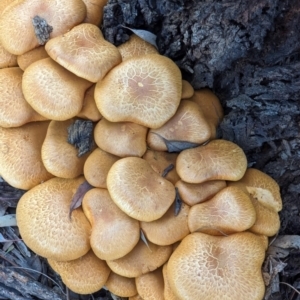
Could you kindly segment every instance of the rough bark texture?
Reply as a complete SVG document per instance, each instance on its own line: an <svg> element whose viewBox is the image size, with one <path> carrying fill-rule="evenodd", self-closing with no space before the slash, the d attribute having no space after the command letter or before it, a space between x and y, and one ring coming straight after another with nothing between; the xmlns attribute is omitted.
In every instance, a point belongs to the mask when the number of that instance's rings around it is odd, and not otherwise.
<svg viewBox="0 0 300 300"><path fill-rule="evenodd" d="M157 34L157 43L160 53L173 59L181 69L185 79L191 82L195 89L210 87L219 97L225 110L225 117L220 126L220 137L234 142L243 148L248 158L249 166L257 168L272 176L280 184L284 206L281 214L281 227L280 234L300 234L300 171L299 167L300 163L300 45L300 2L296 0L222 0L196 0L192 1L174 0L165 1L151 0L111 0L105 9L103 29L106 38L117 46L129 38L130 32L122 26L138 29L145 29ZM287 267L282 280L296 285L296 278L300 273L299 268L293 265L296 257L292 256L287 260L292 264ZM283 293L274 295L272 299L296 299L296 293L282 284Z"/></svg>

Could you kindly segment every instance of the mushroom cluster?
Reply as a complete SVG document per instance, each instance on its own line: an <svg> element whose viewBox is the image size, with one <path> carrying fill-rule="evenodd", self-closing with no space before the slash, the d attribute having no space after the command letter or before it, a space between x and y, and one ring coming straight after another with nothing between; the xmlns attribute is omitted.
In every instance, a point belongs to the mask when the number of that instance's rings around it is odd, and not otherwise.
<svg viewBox="0 0 300 300"><path fill-rule="evenodd" d="M268 243L268 237L275 235L280 226L278 212L283 208L278 185L272 178L258 170L247 167L247 159L242 149L234 143L217 138L216 129L223 116L222 108L217 97L209 89L195 91L187 81L183 80L179 69L173 61L159 54L156 48L134 34L124 45L116 47L105 40L98 26L101 22L101 13L106 1L100 0L24 0L20 1L2 1L0 7L0 105L0 175L12 186L27 190L17 205L17 220L20 233L26 244L36 253L48 259L50 266L61 275L63 282L73 291L82 294L94 293L104 286L116 295L130 299L159 300L229 299L262 300L265 290L261 269Z"/></svg>

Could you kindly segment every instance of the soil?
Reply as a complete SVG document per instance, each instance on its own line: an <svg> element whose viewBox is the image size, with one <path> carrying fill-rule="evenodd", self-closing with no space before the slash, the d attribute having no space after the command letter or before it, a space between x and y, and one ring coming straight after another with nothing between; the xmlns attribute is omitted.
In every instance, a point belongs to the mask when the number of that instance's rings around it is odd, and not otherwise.
<svg viewBox="0 0 300 300"><path fill-rule="evenodd" d="M176 0L161 1L157 0L110 0L104 11L103 32L107 40L118 45L128 40L132 32L125 27L147 30L157 35L156 42L160 53L169 57L175 61L182 71L183 77L191 83L195 89L209 87L217 94L224 108L225 116L219 127L219 137L232 141L242 147L248 157L248 166L260 169L274 178L280 185L283 202L283 209L280 214L281 222L280 235L300 235L300 135L299 131L300 119L300 2L296 0L196 0L192 1ZM269 299L300 299L299 294L287 284L299 290L300 281L300 251L297 247L288 249L284 257L278 255L273 257L282 267L279 272L277 288L269 293ZM40 294L23 296L17 291L1 283L2 269L0 269L0 299L55 299L53 295L48 297L41 298ZM22 191L13 191L3 183L1 189L1 197L6 197L6 201L2 201L2 210L13 209ZM60 291L51 287L55 286L47 279L39 277L39 283L57 293L57 299L65 299ZM61 284L42 259L39 259L40 270ZM109 299L104 290L94 299ZM71 294L71 299L92 299L78 296ZM16 264L20 263L22 257L12 258ZM1 228L1 234L7 238L8 233ZM3 268L11 264L3 261ZM10 298L9 294L17 293Z"/></svg>

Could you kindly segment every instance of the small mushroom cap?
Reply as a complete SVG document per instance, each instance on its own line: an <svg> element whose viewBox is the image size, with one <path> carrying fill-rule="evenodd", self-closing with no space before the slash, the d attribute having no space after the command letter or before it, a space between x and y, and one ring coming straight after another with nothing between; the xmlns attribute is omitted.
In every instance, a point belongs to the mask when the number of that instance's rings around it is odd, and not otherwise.
<svg viewBox="0 0 300 300"><path fill-rule="evenodd" d="M218 193L211 199L205 202L195 205L190 209L188 217L188 225L191 232L197 231L212 235L224 235L247 230L253 225L256 219L256 212L248 194L244 193L240 188L231 186L233 187L226 187Z"/></svg>
<svg viewBox="0 0 300 300"><path fill-rule="evenodd" d="M94 133L94 138L96 143L98 147L105 151L120 157L124 157L133 156L141 157L147 150L146 139L148 128L138 124L130 122L111 122L103 118L97 123Z"/></svg>
<svg viewBox="0 0 300 300"><path fill-rule="evenodd" d="M225 237L217 236L212 236L201 233L192 233L185 238L170 257L167 268L168 281L172 290L179 299L189 300L202 299L220 299L224 300L235 299L252 300L259 300L263 299L265 288L264 282L262 276L261 268L265 255L265 248L260 238L253 234L248 232L242 232Z"/></svg>
<svg viewBox="0 0 300 300"><path fill-rule="evenodd" d="M21 189L27 190L53 177L53 175L48 172L42 163L41 152L41 148L48 128L49 122L32 122L19 127L13 128L4 128L0 127L0 175L12 186Z"/></svg>
<svg viewBox="0 0 300 300"><path fill-rule="evenodd" d="M103 78L107 73L111 69L123 61L117 48L112 44L104 40L103 36L100 30L96 25L85 23L76 26L65 34L53 38L47 42L45 48L50 57L62 66L79 77L95 83Z"/></svg>
<svg viewBox="0 0 300 300"><path fill-rule="evenodd" d="M165 299L172 300L178 300L178 299L175 295L171 288L168 280L167 267L168 263L165 263L162 270L164 282L164 295Z"/></svg>
<svg viewBox="0 0 300 300"><path fill-rule="evenodd" d="M162 268L160 268L146 274L144 274L136 278L135 280L138 293L142 298L142 299L153 300L165 300L164 295L164 281L162 273Z"/></svg>
<svg viewBox="0 0 300 300"><path fill-rule="evenodd" d="M187 81L186 80L182 80L182 93L181 98L183 99L187 99L192 97L194 93L194 89L191 84Z"/></svg>
<svg viewBox="0 0 300 300"><path fill-rule="evenodd" d="M107 4L108 0L82 0L86 6L87 10L87 14L86 17L83 22L93 24L98 26L102 23L103 19L103 9L106 4Z"/></svg>
<svg viewBox="0 0 300 300"><path fill-rule="evenodd" d="M168 148L164 140L173 141L177 141L188 142L197 144L201 144L205 142L210 138L211 134L210 128L199 106L195 103L191 101L187 100L182 100L175 115L161 127L157 129L151 129L148 134L147 138L147 142L150 148L155 150L162 151L167 151Z"/></svg>
<svg viewBox="0 0 300 300"><path fill-rule="evenodd" d="M273 209L278 212L282 209L282 201L280 193L280 188L276 181L268 175L258 170L253 168L249 168L243 177L240 182L245 184L248 191L251 195L261 203L267 207Z"/></svg>
<svg viewBox="0 0 300 300"><path fill-rule="evenodd" d="M125 256L117 260L107 261L108 266L110 267L112 271L122 276L131 278L140 276L149 272L153 271L163 265L169 258L172 252L172 246L159 246L152 243L148 241L148 247L141 239L131 252Z"/></svg>
<svg viewBox="0 0 300 300"><path fill-rule="evenodd" d="M150 54L158 54L158 52L156 48L152 45L141 38L134 34L132 34L129 40L121 45L117 47L122 57L123 62L124 61L130 58Z"/></svg>
<svg viewBox="0 0 300 300"><path fill-rule="evenodd" d="M217 96L210 90L206 88L198 90L196 90L193 95L189 100L193 101L199 105L205 117L211 128L212 136L212 138L215 138L216 134L216 129L222 120L224 115L223 109L219 100Z"/></svg>
<svg viewBox="0 0 300 300"><path fill-rule="evenodd" d="M136 284L135 283L135 279L122 276L119 275L113 272L111 272L108 279L105 284L105 287L112 293L120 297L129 297L133 296L137 294Z"/></svg>
<svg viewBox="0 0 300 300"><path fill-rule="evenodd" d="M143 298L138 294L137 294L133 296L128 298L128 300L143 300L145 299L141 299Z"/></svg>
<svg viewBox="0 0 300 300"><path fill-rule="evenodd" d="M24 96L28 103L39 113L47 118L54 120L63 121L76 116L82 108L85 91L93 84L79 77L65 69L50 58L45 58L32 63L25 71L23 75L22 88Z"/></svg>
<svg viewBox="0 0 300 300"><path fill-rule="evenodd" d="M111 70L104 78L96 84L95 95L96 104L101 114L108 120L112 122L122 122L126 121L136 123L151 128L159 128L173 116L178 108L181 96L181 72L175 63L170 59L161 55L155 54L150 54L128 59Z"/></svg>
<svg viewBox="0 0 300 300"><path fill-rule="evenodd" d="M75 119L70 119L65 121L51 121L44 141L42 147L41 152L43 163L45 167L49 172L57 177L66 178L74 178L82 174L83 174L83 170L84 164L90 153L89 152L79 157L78 156L78 150L72 144L68 143L68 127L74 123Z"/></svg>
<svg viewBox="0 0 300 300"><path fill-rule="evenodd" d="M188 225L188 216L190 207L186 204L182 204L179 214L175 216L175 203L173 203L166 213L159 219L151 222L141 222L141 228L146 236L148 240L155 244L164 246L165 245L171 245L178 241L182 240L186 236L190 233Z"/></svg>
<svg viewBox="0 0 300 300"><path fill-rule="evenodd" d="M7 51L16 55L20 55L40 45L35 35L32 20L37 15L45 20L54 29L49 36L52 38L66 32L76 25L82 22L86 15L86 8L84 4L81 0L75 0L71 1L67 0L56 1L48 0L25 0L21 1L12 1L3 12L0 19L0 41Z"/></svg>
<svg viewBox="0 0 300 300"><path fill-rule="evenodd" d="M181 198L183 202L185 202L187 205L192 206L196 204L201 203L210 199L220 191L226 187L226 182L222 180L214 180L205 182L198 184L187 183L181 180L180 180L176 182L175 187L177 187Z"/></svg>
<svg viewBox="0 0 300 300"><path fill-rule="evenodd" d="M33 63L39 60L49 57L48 53L46 51L44 46L40 46L25 53L21 55L17 56L17 61L20 68L21 68L24 72L26 68Z"/></svg>
<svg viewBox="0 0 300 300"><path fill-rule="evenodd" d="M160 218L166 212L173 202L175 198L175 188L173 184L167 180L163 178L152 169L148 162L140 158L132 157L129 157L118 160L111 168L107 177L107 187L113 201L128 215L138 220L149 222Z"/></svg>
<svg viewBox="0 0 300 300"><path fill-rule="evenodd" d="M22 196L18 204L16 214L17 222L22 238L31 250L44 257L59 261L67 261L76 259L87 253L90 249L89 236L91 231L91 227L81 208L74 210L70 219L69 212L72 198L78 188L84 181L84 177L79 177L74 179L53 178L33 188Z"/></svg>
<svg viewBox="0 0 300 300"><path fill-rule="evenodd" d="M8 128L9 127L16 127L21 126L27 123L37 121L42 121L46 120L46 118L37 113L28 103L25 99L22 92L22 81L23 71L18 67L12 67L10 68L0 69L0 95L1 93L0 102L1 109L0 112L0 126Z"/></svg>
<svg viewBox="0 0 300 300"><path fill-rule="evenodd" d="M178 155L177 153L172 153L148 149L143 156L143 160L144 158L150 165L154 171L168 180L174 184L181 178L177 174L175 166Z"/></svg>
<svg viewBox="0 0 300 300"><path fill-rule="evenodd" d="M106 152L99 148L96 148L88 157L85 162L83 171L85 177L89 184L95 187L103 188L107 188L106 181L107 175L110 169L115 162L120 158L112 154Z"/></svg>
<svg viewBox="0 0 300 300"><path fill-rule="evenodd" d="M88 119L94 122L96 122L100 120L102 116L97 108L94 97L95 84L89 88L87 89L85 94L84 96L83 105L81 110L78 114L77 117L85 119Z"/></svg>
<svg viewBox="0 0 300 300"><path fill-rule="evenodd" d="M124 256L130 252L138 242L140 238L140 229L138 221L129 217L115 205L106 189L95 188L88 191L83 198L82 206L85 214L92 226L92 231L90 239L92 249L98 257L104 260L112 260L120 258Z"/></svg>
<svg viewBox="0 0 300 300"><path fill-rule="evenodd" d="M176 162L176 171L183 181L190 183L201 183L210 180L225 180L236 181L242 178L247 168L247 159L242 149L237 145L229 141L223 140L212 140L208 144L191 149L184 150L179 155Z"/></svg>
<svg viewBox="0 0 300 300"><path fill-rule="evenodd" d="M76 293L83 294L90 294L96 292L102 288L109 276L110 270L105 261L100 260L91 250L88 253L77 259L63 262L59 261L56 261L52 259L48 259L49 265L61 276L62 280L67 287Z"/></svg>

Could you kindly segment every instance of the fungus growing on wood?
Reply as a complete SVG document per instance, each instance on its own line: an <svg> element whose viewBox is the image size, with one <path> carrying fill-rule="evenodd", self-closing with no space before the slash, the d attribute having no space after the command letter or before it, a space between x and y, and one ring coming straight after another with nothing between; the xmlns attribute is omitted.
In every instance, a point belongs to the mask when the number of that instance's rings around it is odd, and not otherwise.
<svg viewBox="0 0 300 300"><path fill-rule="evenodd" d="M113 272L122 276L132 278L140 276L147 273L155 270L164 264L169 258L172 252L172 246L159 246L152 243L148 241L148 247L141 239L129 254L119 259L110 261L108 259L107 263Z"/></svg>
<svg viewBox="0 0 300 300"><path fill-rule="evenodd" d="M229 141L223 140L212 140L208 144L191 149L183 150L178 156L176 163L176 171L183 181L190 183L201 183L210 180L225 180L236 181L242 178L247 168L247 159L242 149L237 145Z"/></svg>
<svg viewBox="0 0 300 300"><path fill-rule="evenodd" d="M166 212L173 202L175 198L175 188L173 184L156 173L146 161L141 158L133 157L128 157L119 160L114 163L109 172L107 178L107 187L112 199L126 214L138 220L149 222L160 218Z"/></svg>
<svg viewBox="0 0 300 300"><path fill-rule="evenodd" d="M256 219L256 212L248 194L244 193L244 191L234 186L224 188L211 199L205 202L192 206L189 212L188 219L188 225L191 232L197 231L212 235L226 235L247 230L253 225Z"/></svg>
<svg viewBox="0 0 300 300"><path fill-rule="evenodd" d="M120 158L112 154L106 152L99 148L96 148L88 157L85 162L83 172L86 179L92 186L100 188L107 188L106 180L108 172L114 163Z"/></svg>
<svg viewBox="0 0 300 300"><path fill-rule="evenodd" d="M76 116L82 108L85 91L92 85L92 83L84 79L78 77L58 64L50 58L43 59L33 63L24 71L22 83L22 88L25 99L37 112L49 119L60 121L66 120Z"/></svg>
<svg viewBox="0 0 300 300"><path fill-rule="evenodd" d="M120 297L131 297L137 294L137 291L135 282L135 278L130 278L119 275L111 271L107 281L106 280L105 287L112 293Z"/></svg>
<svg viewBox="0 0 300 300"><path fill-rule="evenodd" d="M182 141L182 146L180 147L178 152L185 149L190 147L190 144L199 145L205 142L210 139L211 133L210 128L199 106L195 103L191 101L187 100L182 100L174 116L169 120L161 127L156 129L151 129L148 134L147 138L147 142L150 148L154 150L163 151L167 151L171 152L168 147L165 141L167 140L171 143L175 140L178 144Z"/></svg>
<svg viewBox="0 0 300 300"><path fill-rule="evenodd" d="M68 261L58 261L48 258L48 262L51 267L61 276L62 280L66 286L74 292L81 294L90 294L96 292L102 288L107 280L109 275L111 271L104 260L100 260L91 249L88 253L77 259Z"/></svg>
<svg viewBox="0 0 300 300"><path fill-rule="evenodd" d="M94 137L95 141L99 148L107 152L117 156L122 157L134 156L141 157L147 151L146 138L148 128L138 124L130 122L111 122L103 118L95 125Z"/></svg>
<svg viewBox="0 0 300 300"><path fill-rule="evenodd" d="M43 163L46 169L52 174L57 177L66 178L74 178L82 174L83 174L83 170L84 164L89 155L89 152L79 157L78 155L78 151L72 144L68 143L68 129L70 125L74 123L75 119L70 119L65 121L51 121L44 141L42 147L41 152Z"/></svg>
<svg viewBox="0 0 300 300"><path fill-rule="evenodd" d="M76 259L87 253L90 249L89 234L90 236L91 227L81 208L74 210L70 220L69 215L70 205L72 198L80 184L84 182L84 177L80 177L73 179L53 178L33 188L22 196L18 204L16 214L17 222L22 238L31 250L43 257L49 258L58 261L68 261Z"/></svg>
<svg viewBox="0 0 300 300"><path fill-rule="evenodd" d="M133 219L120 210L112 200L107 190L105 189L94 188L86 193L83 199L82 206L85 214L91 224L92 228L90 239L91 246L94 252L100 259L107 260L114 260L122 257L129 253L133 249L140 239L140 229L138 220Z"/></svg>
<svg viewBox="0 0 300 300"><path fill-rule="evenodd" d="M96 25L84 23L76 26L65 34L53 38L46 44L45 48L50 57L62 66L79 77L95 83L103 78L107 73L111 69L123 61L117 48L113 45L105 40L100 30Z"/></svg>
<svg viewBox="0 0 300 300"><path fill-rule="evenodd" d="M108 120L112 122L122 122L126 121L136 123L151 128L159 128L173 116L178 108L181 96L181 74L179 69L175 63L168 58L157 54L150 54L128 59L114 68L100 81L96 84L95 95L96 104L101 114Z"/></svg>
<svg viewBox="0 0 300 300"><path fill-rule="evenodd" d="M41 148L48 128L49 122L32 122L19 127L13 128L4 128L0 127L0 173L4 180L14 187L26 190L30 189L44 181L45 181L53 177L46 169L43 164L41 156Z"/></svg>
<svg viewBox="0 0 300 300"><path fill-rule="evenodd" d="M22 92L22 81L23 71L18 67L8 68L0 69L0 95L1 93L0 102L1 107L0 114L0 126L8 128L9 127L18 127L30 122L48 120L36 112L28 103L25 99Z"/></svg>
<svg viewBox="0 0 300 300"><path fill-rule="evenodd" d="M167 268L167 273L168 281L172 290L178 299L191 300L208 298L213 299L236 299L251 300L259 300L263 299L265 288L264 282L262 276L261 268L265 255L265 245L258 236L248 232L244 232L231 235L227 237L213 236L201 233L193 233L189 235L183 240L170 257Z"/></svg>
<svg viewBox="0 0 300 300"><path fill-rule="evenodd" d="M65 33L73 27L83 21L86 15L86 5L80 0L75 0L71 1L67 0L56 1L50 0L25 0L21 1L12 1L6 8L1 15L0 20L0 42L6 50L15 55L20 55L30 50L39 46L39 39L44 38L41 36L35 36L35 29L32 23L33 18L37 16L43 19L46 26L51 26L53 30L48 33L51 38ZM40 22L37 23L36 31L40 31Z"/></svg>

